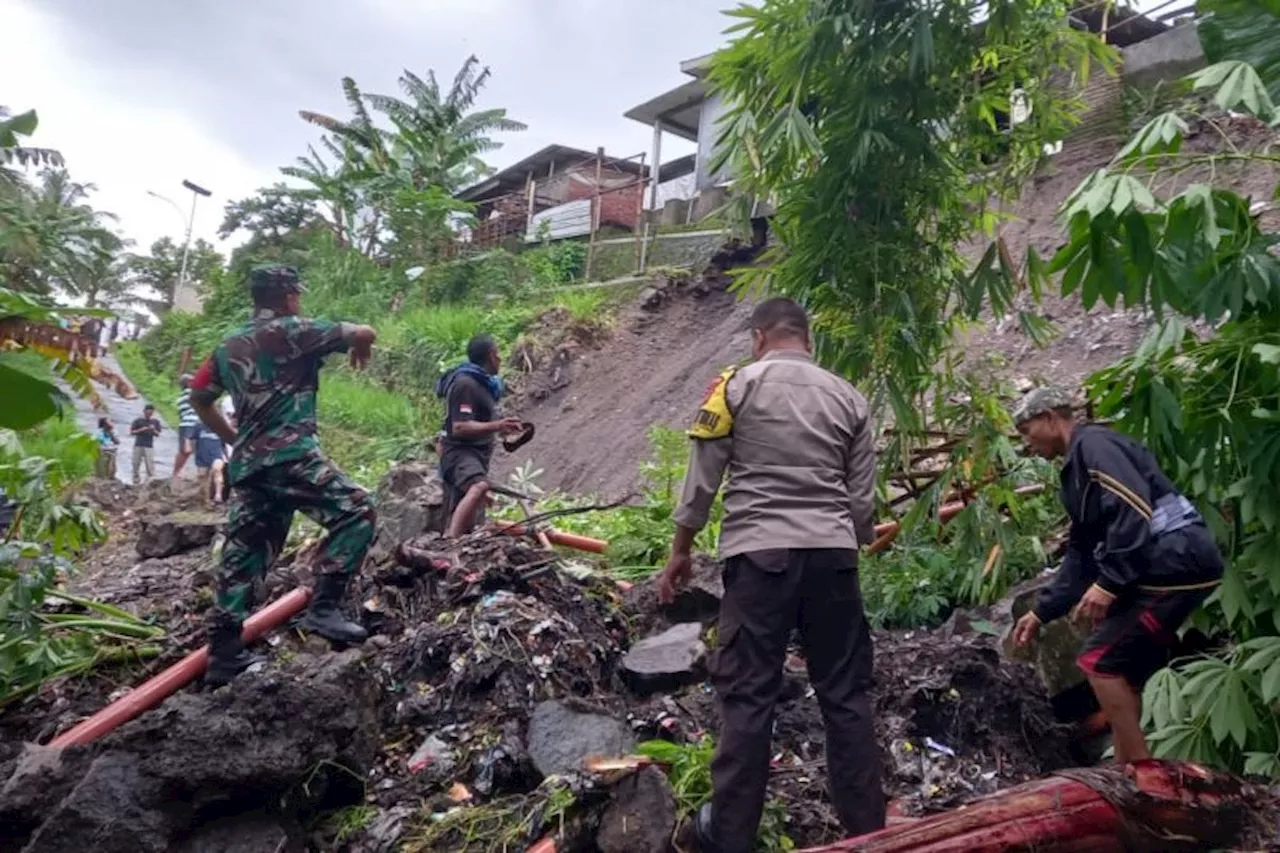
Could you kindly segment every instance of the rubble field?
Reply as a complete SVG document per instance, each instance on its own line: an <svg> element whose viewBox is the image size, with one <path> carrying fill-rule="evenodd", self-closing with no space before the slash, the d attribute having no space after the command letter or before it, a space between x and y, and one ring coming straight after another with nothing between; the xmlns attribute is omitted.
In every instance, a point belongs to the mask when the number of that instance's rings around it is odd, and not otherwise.
<svg viewBox="0 0 1280 853"><path fill-rule="evenodd" d="M603 574L585 572L530 542L487 532L449 543L422 531L391 547L386 527L351 599L374 636L362 647L338 651L293 629L280 629L263 645L270 662L217 692L192 686L95 743L57 751L39 745L199 645L214 558L199 532L210 520L166 497L164 519L147 515L155 496L113 485L111 494L90 496L108 506L113 539L96 553L77 589L149 614L168 627L172 649L147 666L55 684L0 714L0 849L50 853L94 851L520 851L550 837L559 852L664 853L683 813L706 789L705 758L718 721L705 663L714 650L719 567L702 559L695 582L668 608L659 608L649 583L625 591ZM1073 764L1069 729L1056 721L1042 683L1029 665L1003 660L995 636L954 626L934 632L876 634L876 710L893 815L903 818L944 810ZM826 799L822 720L798 655L787 661L786 694L776 716L774 766L766 822L800 849L844 836ZM431 512L405 513L396 501L429 502L422 477L400 469L384 502L398 531L426 524ZM306 580L306 546L288 553L264 590L269 599ZM643 764L600 762L640 753L671 772Z"/></svg>

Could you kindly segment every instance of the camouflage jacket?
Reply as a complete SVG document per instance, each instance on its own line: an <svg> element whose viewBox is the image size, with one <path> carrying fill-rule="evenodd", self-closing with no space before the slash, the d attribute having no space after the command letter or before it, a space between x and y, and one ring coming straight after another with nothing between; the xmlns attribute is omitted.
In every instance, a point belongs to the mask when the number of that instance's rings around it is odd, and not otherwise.
<svg viewBox="0 0 1280 853"><path fill-rule="evenodd" d="M237 438L229 468L230 483L238 483L256 472L282 462L298 459L319 450L316 434L316 399L323 356L348 351L347 324L290 316L278 316L270 310L258 311L250 323L224 340L198 370L191 384L193 401L203 405L214 403L224 392L230 395L235 407Z"/></svg>

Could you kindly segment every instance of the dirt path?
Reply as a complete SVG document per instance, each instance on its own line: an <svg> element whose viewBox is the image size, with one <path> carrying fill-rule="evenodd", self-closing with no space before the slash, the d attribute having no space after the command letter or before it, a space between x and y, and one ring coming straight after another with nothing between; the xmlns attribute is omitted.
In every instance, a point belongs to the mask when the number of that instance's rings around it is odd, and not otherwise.
<svg viewBox="0 0 1280 853"><path fill-rule="evenodd" d="M103 385L94 385L106 411L96 410L89 401L71 392L75 405L77 422L84 431L90 434L96 433L99 417L110 416L116 425L116 433L120 440L117 463L117 479L123 482L131 482L131 467L133 440L129 433L129 425L137 418L142 417L143 409L148 402L140 395L130 400L119 395L114 388ZM154 441L155 473L156 479L168 479L172 474L172 465L178 449L177 425L167 423L157 411L156 416L165 428ZM104 355L100 360L104 367L119 376L126 375L117 361L110 355Z"/></svg>
<svg viewBox="0 0 1280 853"><path fill-rule="evenodd" d="M623 310L608 338L598 349L581 352L564 367L567 383L538 402L512 403L518 413L538 426L536 439L517 453L495 457L495 473L503 478L528 459L544 473L537 480L543 489L619 497L635 486L640 464L651 454L647 434L651 425L684 426L693 415L709 383L719 370L749 356L749 337L744 327L751 308L723 290L712 290L701 297L677 290L661 307L649 311L638 305Z"/></svg>

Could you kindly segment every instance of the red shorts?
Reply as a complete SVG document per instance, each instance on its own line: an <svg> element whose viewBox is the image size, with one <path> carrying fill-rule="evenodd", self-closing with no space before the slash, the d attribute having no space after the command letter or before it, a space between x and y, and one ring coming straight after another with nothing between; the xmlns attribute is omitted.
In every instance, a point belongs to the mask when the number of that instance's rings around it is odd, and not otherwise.
<svg viewBox="0 0 1280 853"><path fill-rule="evenodd" d="M1117 600L1109 614L1099 623L1076 662L1087 676L1124 677L1139 690L1154 673L1168 664L1176 641L1178 629L1212 592L1213 586L1184 590L1138 590Z"/></svg>

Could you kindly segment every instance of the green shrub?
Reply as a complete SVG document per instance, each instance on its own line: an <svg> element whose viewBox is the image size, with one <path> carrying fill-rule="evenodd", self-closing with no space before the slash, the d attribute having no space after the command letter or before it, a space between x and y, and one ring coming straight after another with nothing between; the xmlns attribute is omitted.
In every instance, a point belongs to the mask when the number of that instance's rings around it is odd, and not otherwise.
<svg viewBox="0 0 1280 853"><path fill-rule="evenodd" d="M526 251L520 255L520 261L530 274L533 287L542 289L568 283L582 276L588 252L587 245L579 241L569 240L560 240L553 242L545 242L537 248Z"/></svg>

